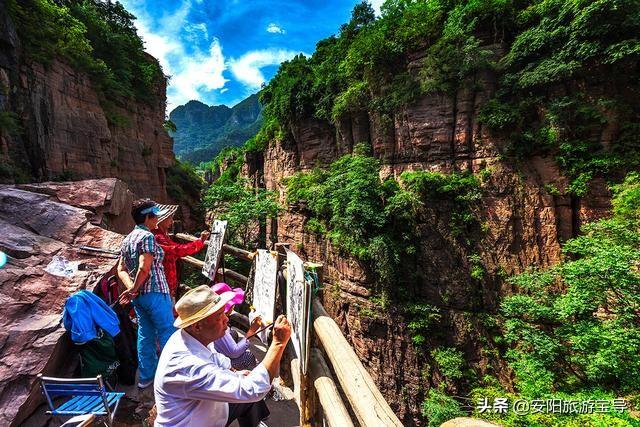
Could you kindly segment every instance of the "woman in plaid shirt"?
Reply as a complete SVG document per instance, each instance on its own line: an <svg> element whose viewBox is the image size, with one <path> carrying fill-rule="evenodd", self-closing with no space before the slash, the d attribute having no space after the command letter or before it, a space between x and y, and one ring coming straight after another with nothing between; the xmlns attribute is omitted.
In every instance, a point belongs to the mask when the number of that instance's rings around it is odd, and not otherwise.
<svg viewBox="0 0 640 427"><path fill-rule="evenodd" d="M174 331L172 302L169 294L170 290L165 274L163 263L164 251L156 241L150 230L156 229L160 210L154 201L135 202L132 214L136 225L133 231L123 239L120 260L118 264L118 276L127 288L121 295L120 303L125 305L132 301L138 321L138 338L137 342L139 369L139 378L138 387L145 388L152 384L157 366L158 359L156 339L162 349Z"/></svg>

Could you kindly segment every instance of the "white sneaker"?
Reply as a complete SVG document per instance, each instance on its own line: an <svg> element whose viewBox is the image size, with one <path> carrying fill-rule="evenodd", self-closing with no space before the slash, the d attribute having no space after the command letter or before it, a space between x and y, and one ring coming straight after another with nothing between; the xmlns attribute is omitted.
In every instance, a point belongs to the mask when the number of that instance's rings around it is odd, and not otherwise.
<svg viewBox="0 0 640 427"><path fill-rule="evenodd" d="M145 382L139 381L137 385L138 388L143 389L148 387L153 384L154 380L152 379L150 380Z"/></svg>

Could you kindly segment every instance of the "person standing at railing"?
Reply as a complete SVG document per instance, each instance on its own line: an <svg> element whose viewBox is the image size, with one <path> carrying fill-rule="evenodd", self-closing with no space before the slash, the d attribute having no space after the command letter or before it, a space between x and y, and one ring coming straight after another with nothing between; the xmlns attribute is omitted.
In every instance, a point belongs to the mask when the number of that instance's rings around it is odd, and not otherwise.
<svg viewBox="0 0 640 427"><path fill-rule="evenodd" d="M158 205L160 212L158 219L157 227L151 230L155 237L157 242L161 246L165 253L163 264L167 281L169 285L171 300L175 301L178 284L177 263L178 259L187 256L194 255L203 249L204 243L210 236L209 232L204 231L200 234L200 238L192 242L181 244L176 242L170 238L168 234L173 224L173 218L179 206L177 205Z"/></svg>
<svg viewBox="0 0 640 427"><path fill-rule="evenodd" d="M272 342L262 362L251 371L232 371L230 359L207 346L224 335L228 322L224 306L236 296L232 291L217 295L208 285L202 285L189 291L177 302L175 307L179 315L174 324L179 330L172 335L160 356L154 384L154 390L157 414L155 427L224 427L236 419L241 427L256 427L269 413L263 399L271 387L271 382L277 375L282 355L291 335L291 327L285 316L279 316L275 321Z"/></svg>
<svg viewBox="0 0 640 427"><path fill-rule="evenodd" d="M169 293L169 286L166 279L163 265L164 251L157 242L150 230L156 228L161 211L153 201L144 200L135 202L132 213L136 225L133 231L123 239L120 259L118 263L118 276L127 289L121 293L120 302L123 306L132 301L136 313L138 324L138 335L137 344L139 368L139 378L138 387L145 388L152 384L157 366L158 358L156 338L161 350L174 331L172 302Z"/></svg>

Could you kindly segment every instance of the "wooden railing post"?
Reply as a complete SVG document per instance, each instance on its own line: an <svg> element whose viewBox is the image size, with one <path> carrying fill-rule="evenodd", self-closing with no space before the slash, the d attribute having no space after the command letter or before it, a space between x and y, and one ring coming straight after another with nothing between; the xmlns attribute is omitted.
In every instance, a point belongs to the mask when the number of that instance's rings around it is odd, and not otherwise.
<svg viewBox="0 0 640 427"><path fill-rule="evenodd" d="M300 427L312 427L314 416L316 411L315 404L314 388L311 380L311 376L308 371L305 375L300 369L300 381L299 385L300 395Z"/></svg>
<svg viewBox="0 0 640 427"><path fill-rule="evenodd" d="M316 407L318 415L316 425L321 425L319 419L324 419L329 427L353 427L354 425L346 407L340 396L332 376L321 353L317 348L312 348L310 355L309 365L314 387L319 403Z"/></svg>
<svg viewBox="0 0 640 427"><path fill-rule="evenodd" d="M314 325L314 330L328 357L344 392L347 397L360 424L364 426L402 426L401 422L394 413L370 376L349 344L334 320L330 318L318 300L314 299L312 306Z"/></svg>

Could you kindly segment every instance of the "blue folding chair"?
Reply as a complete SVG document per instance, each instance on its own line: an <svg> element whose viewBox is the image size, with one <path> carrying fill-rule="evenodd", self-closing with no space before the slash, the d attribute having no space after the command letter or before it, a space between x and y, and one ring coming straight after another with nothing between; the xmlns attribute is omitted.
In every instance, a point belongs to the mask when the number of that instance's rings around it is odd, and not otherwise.
<svg viewBox="0 0 640 427"><path fill-rule="evenodd" d="M113 420L120 400L124 395L124 393L118 392L110 392L106 391L105 384L100 374L95 378L62 378L46 377L39 373L38 377L41 383L42 390L50 408L46 413L56 416L73 416L89 414L106 417L106 422L108 426L112 426ZM52 399L57 397L68 397L70 398L56 408Z"/></svg>

